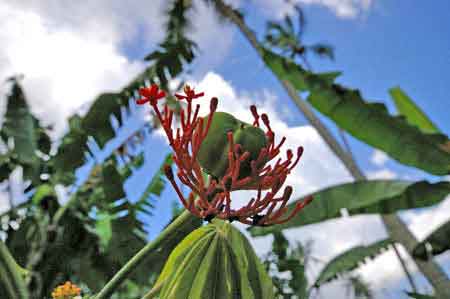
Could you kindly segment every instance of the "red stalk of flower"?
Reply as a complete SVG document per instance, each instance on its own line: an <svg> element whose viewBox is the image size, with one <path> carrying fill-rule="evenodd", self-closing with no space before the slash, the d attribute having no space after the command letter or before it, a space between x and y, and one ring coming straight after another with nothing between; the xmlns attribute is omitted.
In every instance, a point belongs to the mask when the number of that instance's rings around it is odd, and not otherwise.
<svg viewBox="0 0 450 299"><path fill-rule="evenodd" d="M228 155L228 168L224 176L218 180L210 177L208 183L204 180L202 168L197 160L197 156L203 141L207 136L218 102L217 98L212 98L210 102L210 112L207 119L198 117L200 105L196 105L193 113L192 100L202 97L204 93L197 93L187 85L184 89L184 95L176 94L177 99L187 101L187 108L180 111L181 127L176 129L175 134L172 128L173 112L166 104L162 114L156 102L165 96L164 92L159 90L157 84L147 88L141 88L139 92L142 98L137 101L138 104L150 103L160 121L174 152L173 158L178 169L177 176L181 183L188 186L192 191L190 195L186 200L180 189L170 166L165 167L166 176L173 186L185 208L195 215L206 220L210 220L215 217L232 221L236 220L249 225L264 225L279 224L288 221L313 200L311 196L300 202L285 216L287 212L286 205L292 193L292 186L285 187L281 196L276 195L280 190L285 181L287 176L298 163L303 151L303 147L298 147L295 157L291 150L286 150L286 159L278 158L274 165L267 165L280 154L281 147L285 141L284 136L279 143L275 145L275 134L271 128L269 119L266 114L259 115L255 106L249 107L254 118L253 126L260 127L260 119L266 128L267 146L261 150L257 159L251 162L251 173L246 177L240 178L241 163L247 160L250 152L242 152L241 145L233 143L233 133L229 132L227 136L229 144ZM238 209L231 209L231 192L237 190L257 190L257 195L244 206Z"/></svg>

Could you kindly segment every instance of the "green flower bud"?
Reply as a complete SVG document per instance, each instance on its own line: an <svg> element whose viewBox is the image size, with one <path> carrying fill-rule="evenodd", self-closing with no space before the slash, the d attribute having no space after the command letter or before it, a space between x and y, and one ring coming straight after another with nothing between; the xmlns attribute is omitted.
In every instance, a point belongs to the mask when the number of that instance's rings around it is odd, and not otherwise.
<svg viewBox="0 0 450 299"><path fill-rule="evenodd" d="M239 120L230 114L223 112L215 112L207 135L201 144L197 159L205 172L217 178L222 178L225 174L229 165L228 157L229 147L227 136L228 131L233 133L233 143L240 144L242 153L249 152L249 157L241 164L240 171L240 178L249 176L251 172L251 161L256 160L262 148L267 147L267 140L265 134L261 129ZM204 127L206 127L208 117L204 117Z"/></svg>
<svg viewBox="0 0 450 299"><path fill-rule="evenodd" d="M274 299L272 282L248 241L240 232L227 222L215 220L214 223L197 229L189 235L174 249L164 267L155 285L161 284L163 285L158 298L163 299L185 298L194 299Z"/></svg>

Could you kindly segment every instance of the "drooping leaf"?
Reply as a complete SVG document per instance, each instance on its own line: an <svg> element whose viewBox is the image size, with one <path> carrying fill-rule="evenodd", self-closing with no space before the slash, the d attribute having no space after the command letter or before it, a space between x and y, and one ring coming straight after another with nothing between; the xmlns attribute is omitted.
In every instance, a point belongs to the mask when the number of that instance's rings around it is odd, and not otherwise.
<svg viewBox="0 0 450 299"><path fill-rule="evenodd" d="M390 95L396 106L397 110L399 114L405 116L409 123L418 127L424 132L431 133L439 133L440 131L436 126L428 117L414 102L400 87L394 87L389 90Z"/></svg>
<svg viewBox="0 0 450 299"><path fill-rule="evenodd" d="M363 263L368 259L372 259L379 254L382 250L387 248L393 242L389 239L385 239L366 246L357 246L350 249L339 255L331 260L324 268L319 275L314 284L315 287L320 287L321 285L334 279L340 274L349 272L353 270Z"/></svg>
<svg viewBox="0 0 450 299"><path fill-rule="evenodd" d="M81 125L82 120L80 116L74 115L69 120L69 131L62 139L61 143L58 148L57 154L52 158L50 162L53 166L55 173L55 180L64 184L70 184L74 179L74 175L75 169L81 166L85 161L84 153L87 149L86 144L88 138Z"/></svg>
<svg viewBox="0 0 450 299"><path fill-rule="evenodd" d="M110 123L110 116L113 115L119 119L120 117L120 107L127 104L127 102L122 100L122 97L117 93L105 93L98 96L95 100L87 113L82 120L81 125L86 135L93 137L100 147L104 146L106 142L114 137L114 132Z"/></svg>
<svg viewBox="0 0 450 299"><path fill-rule="evenodd" d="M429 183L425 181L416 182L412 182L397 180L374 180L372 181L361 181L333 186L311 194L314 200L289 222L275 226L265 227L253 227L250 230L253 235L264 235L278 230L306 225L320 222L339 217L341 209L346 209L350 215L365 214L387 214L402 210L425 207L431 206L440 202L450 193L450 182ZM289 211L293 209L297 201L294 201L287 206Z"/></svg>
<svg viewBox="0 0 450 299"><path fill-rule="evenodd" d="M429 235L421 242L417 245L413 252L413 255L418 258L425 259L425 260L429 258L429 255L438 255L446 251L450 250L450 221L443 224L435 230ZM431 250L432 251L428 252L427 245L431 246Z"/></svg>
<svg viewBox="0 0 450 299"><path fill-rule="evenodd" d="M7 98L7 103L6 112L3 125L1 129L3 137L11 138L14 142L14 155L20 163L28 164L32 164L36 162L35 152L37 149L37 142L35 132L35 122L27 104L24 93L17 80L13 80L11 91Z"/></svg>
<svg viewBox="0 0 450 299"><path fill-rule="evenodd" d="M406 293L410 298L415 299L436 299L436 297L434 296L421 294L413 292L406 292Z"/></svg>
<svg viewBox="0 0 450 299"><path fill-rule="evenodd" d="M306 71L294 62L265 49L264 61L280 79L289 81L299 91L309 91L308 101L320 112L330 118L340 127L355 137L374 147L381 149L393 158L401 163L419 168L436 175L445 175L450 173L450 140L444 134L428 134L421 132L418 128L407 123L404 118L391 116L384 105L380 103L369 103L365 101L358 90L349 89L333 83L336 73L317 74Z"/></svg>

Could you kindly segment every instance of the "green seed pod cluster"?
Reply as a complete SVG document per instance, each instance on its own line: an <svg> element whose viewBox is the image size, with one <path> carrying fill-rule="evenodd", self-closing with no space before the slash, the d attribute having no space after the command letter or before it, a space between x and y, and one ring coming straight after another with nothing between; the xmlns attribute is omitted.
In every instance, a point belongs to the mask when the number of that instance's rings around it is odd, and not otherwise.
<svg viewBox="0 0 450 299"><path fill-rule="evenodd" d="M158 298L163 299L176 299L180 298L199 299L274 299L273 286L271 279L267 274L248 241L242 234L229 223L221 220L214 220L213 223L195 230L189 235L174 249L166 263L155 285L162 285Z"/></svg>
<svg viewBox="0 0 450 299"><path fill-rule="evenodd" d="M241 145L242 152L249 152L249 158L241 164L240 171L240 178L250 175L251 171L251 161L256 160L262 148L267 146L267 139L263 130L241 121L230 114L223 112L215 112L207 135L203 141L198 154L198 161L206 173L218 178L222 178L226 172L228 167L228 159L229 143L227 137L227 132L233 132L233 143ZM204 117L204 125L205 127L208 117Z"/></svg>

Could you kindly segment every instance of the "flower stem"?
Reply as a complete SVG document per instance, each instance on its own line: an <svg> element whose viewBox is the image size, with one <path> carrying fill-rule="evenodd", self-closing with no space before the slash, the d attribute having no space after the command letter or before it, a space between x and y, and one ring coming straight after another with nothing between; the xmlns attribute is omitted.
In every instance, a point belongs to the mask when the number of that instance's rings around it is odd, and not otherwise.
<svg viewBox="0 0 450 299"><path fill-rule="evenodd" d="M6 291L11 299L28 299L29 297L28 291L25 285L25 283L22 277L23 271L13 258L5 244L0 240L0 280L5 287Z"/></svg>
<svg viewBox="0 0 450 299"><path fill-rule="evenodd" d="M155 240L145 246L118 271L115 275L103 288L97 295L94 299L105 299L110 297L113 293L134 269L150 254L154 251L158 249L163 242L168 240L175 234L177 230L184 226L186 224L196 219L190 212L186 210L172 222Z"/></svg>

